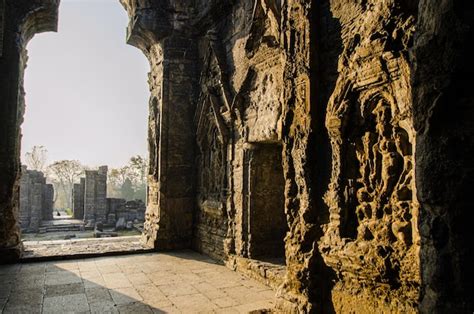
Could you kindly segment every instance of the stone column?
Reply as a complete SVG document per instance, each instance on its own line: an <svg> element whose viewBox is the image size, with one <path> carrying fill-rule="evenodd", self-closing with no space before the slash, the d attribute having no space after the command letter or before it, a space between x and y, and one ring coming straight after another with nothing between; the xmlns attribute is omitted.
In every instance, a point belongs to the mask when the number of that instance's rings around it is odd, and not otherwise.
<svg viewBox="0 0 474 314"><path fill-rule="evenodd" d="M94 225L96 217L96 178L99 172L90 170L85 170L85 179L84 202L84 220L90 225Z"/></svg>
<svg viewBox="0 0 474 314"><path fill-rule="evenodd" d="M26 166L22 166L22 170L20 182L20 199L19 197L20 207L19 217L20 225L22 230L26 230L29 226L30 222L31 209L30 204L30 197L29 199L30 191L30 178Z"/></svg>
<svg viewBox="0 0 474 314"><path fill-rule="evenodd" d="M33 232L38 232L39 228L42 218L43 198L43 189L44 185L41 183L35 182L31 184L30 199L30 204L31 212L29 230Z"/></svg>
<svg viewBox="0 0 474 314"><path fill-rule="evenodd" d="M104 223L107 221L106 213L107 215L107 199L106 201L107 193L107 176L108 166L101 166L98 171L96 179L96 221Z"/></svg>
<svg viewBox="0 0 474 314"><path fill-rule="evenodd" d="M42 219L45 220L52 220L53 218L53 212L54 188L52 184L45 184L43 187L43 194Z"/></svg>
<svg viewBox="0 0 474 314"><path fill-rule="evenodd" d="M193 124L194 106L194 92L196 56L196 41L185 35L190 33L181 28L187 18L186 8L192 7L187 1L176 1L165 11L162 6L149 4L145 9L139 0L121 0L127 10L131 21L128 31L128 43L141 49L150 61L151 69L149 81L151 91L149 129L150 170L148 182L148 201L144 228L143 241L147 246L160 249L186 248L191 246L192 226L192 215L194 206L194 148L195 144ZM180 22L174 19L179 16ZM172 16L170 12L176 12Z"/></svg>
<svg viewBox="0 0 474 314"><path fill-rule="evenodd" d="M80 184L74 184L73 189L73 215L75 219L84 219L84 188L83 190L84 185ZM81 183L82 183L84 178L81 178Z"/></svg>
<svg viewBox="0 0 474 314"><path fill-rule="evenodd" d="M21 246L18 221L19 201L20 157L20 126L23 120L24 104L23 81L24 70L26 65L26 46L29 40L37 33L47 31L55 31L57 27L57 13L59 0L38 0L34 1L26 0L2 1L0 7L0 39L1 43L0 64L0 97L1 101L0 112L0 171L1 175L0 190L0 263L14 260L19 257Z"/></svg>

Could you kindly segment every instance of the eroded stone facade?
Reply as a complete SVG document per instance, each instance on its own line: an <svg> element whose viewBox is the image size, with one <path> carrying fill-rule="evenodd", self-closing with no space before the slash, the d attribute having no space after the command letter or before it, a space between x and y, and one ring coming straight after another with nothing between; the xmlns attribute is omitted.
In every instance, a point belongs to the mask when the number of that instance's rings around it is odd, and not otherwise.
<svg viewBox="0 0 474 314"><path fill-rule="evenodd" d="M468 87L472 85L473 62L466 45L473 37L474 6L468 1L448 0L438 4L432 1L270 0L196 1L120 0L129 15L128 42L142 50L150 62L149 143L150 165L146 219L142 241L150 248L171 249L192 247L226 263L229 267L262 270L266 259L284 257L286 268L283 277L271 281L278 284L277 310L288 312L417 312L472 311L472 273L469 188L473 185L473 134L474 100ZM8 174L0 187L6 188L0 199L2 217L0 247L16 246L13 226L16 199L14 194L18 168L9 168L18 158L18 146L10 141L0 163ZM22 116L21 92L9 100L0 117ZM18 137L20 120L4 119L9 128L5 140ZM0 58L2 68L9 64L25 66L19 49L14 56ZM13 89L0 86L2 95ZM12 53L7 43L3 52Z"/></svg>

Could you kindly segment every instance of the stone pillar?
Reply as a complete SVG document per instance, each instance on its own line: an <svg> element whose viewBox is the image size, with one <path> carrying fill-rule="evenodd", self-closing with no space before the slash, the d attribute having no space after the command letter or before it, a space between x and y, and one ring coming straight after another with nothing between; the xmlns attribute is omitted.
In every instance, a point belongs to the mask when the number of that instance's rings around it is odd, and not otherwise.
<svg viewBox="0 0 474 314"><path fill-rule="evenodd" d="M193 40L180 36L173 35L163 41L163 81L162 100L159 110L160 137L153 139L160 144L157 148L159 158L157 166L159 167L158 177L152 175L149 193L149 200L147 214L159 218L156 233L144 234L144 241L150 246L155 246L159 248L184 248L190 246L192 233L192 217L194 206L194 186L195 182L194 163L194 150L195 140L192 126L194 111L192 96L195 60L195 44Z"/></svg>
<svg viewBox="0 0 474 314"><path fill-rule="evenodd" d="M73 214L74 218L79 219L84 219L84 196L85 178L81 178L81 183L79 184L74 184L73 189Z"/></svg>
<svg viewBox="0 0 474 314"><path fill-rule="evenodd" d="M85 178L84 201L84 219L89 225L93 225L95 223L96 213L96 180L98 173L97 171L87 170L85 172Z"/></svg>
<svg viewBox="0 0 474 314"><path fill-rule="evenodd" d="M31 213L30 220L29 231L34 232L38 232L40 224L42 219L43 197L43 190L44 184L37 182L31 183L30 198L30 203Z"/></svg>
<svg viewBox="0 0 474 314"><path fill-rule="evenodd" d="M102 221L100 222L105 223L107 220L107 199L106 201L107 193L107 176L108 166L101 166L98 171L96 179L96 197L95 195L96 201L96 222Z"/></svg>
<svg viewBox="0 0 474 314"><path fill-rule="evenodd" d="M55 31L57 27L57 15L59 0L38 0L34 1L26 0L6 1L2 0L0 6L0 39L1 43L0 64L0 97L2 104L0 108L0 171L1 175L0 190L0 263L18 259L21 250L20 231L18 222L19 200L20 161L20 126L23 120L24 104L23 78L26 65L26 46L29 40L37 33L47 31Z"/></svg>
<svg viewBox="0 0 474 314"><path fill-rule="evenodd" d="M54 197L54 188L52 184L45 184L43 187L43 196L42 215L42 219L45 220L52 220L53 218L53 209L54 203L53 205Z"/></svg>
<svg viewBox="0 0 474 314"><path fill-rule="evenodd" d="M197 76L195 72L196 58L196 41L185 34L190 32L182 29L183 23L175 21L175 17L168 13L174 11L184 20L188 19L186 11L192 5L183 0L169 4L170 8L163 10L162 5L143 8L140 2L135 0L121 0L128 13L131 21L128 30L128 43L141 49L149 59L151 68L149 83L152 96L150 100L149 135L150 169L148 184L148 201L144 228L143 241L147 246L160 249L186 248L191 246L192 228L192 217L194 206L194 186L195 182L194 165L194 149L195 143L193 126L194 106L194 86Z"/></svg>
<svg viewBox="0 0 474 314"><path fill-rule="evenodd" d="M25 230L29 227L30 223L31 210L30 203L30 179L26 166L22 166L22 170L20 182L20 196L19 201L20 211L19 218L21 229Z"/></svg>

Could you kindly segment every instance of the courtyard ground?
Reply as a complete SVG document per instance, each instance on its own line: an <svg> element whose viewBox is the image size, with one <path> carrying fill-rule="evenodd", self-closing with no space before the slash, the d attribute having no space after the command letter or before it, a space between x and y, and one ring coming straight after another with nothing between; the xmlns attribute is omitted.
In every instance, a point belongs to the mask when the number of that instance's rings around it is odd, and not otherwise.
<svg viewBox="0 0 474 314"><path fill-rule="evenodd" d="M183 251L170 253L154 253L53 262L29 263L0 266L0 309L5 313L246 313L272 308L275 292L262 284L218 264L211 259L192 251Z"/></svg>

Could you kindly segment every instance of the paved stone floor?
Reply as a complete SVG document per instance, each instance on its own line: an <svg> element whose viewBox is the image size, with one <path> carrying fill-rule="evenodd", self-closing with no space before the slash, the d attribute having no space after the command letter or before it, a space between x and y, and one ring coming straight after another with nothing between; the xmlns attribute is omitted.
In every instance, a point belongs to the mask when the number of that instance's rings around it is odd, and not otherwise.
<svg viewBox="0 0 474 314"><path fill-rule="evenodd" d="M267 287L255 281L215 263L212 259L191 251L168 253L154 253L52 262L30 263L0 266L0 310L4 313L245 313L272 308L275 292Z"/></svg>
<svg viewBox="0 0 474 314"><path fill-rule="evenodd" d="M23 241L24 249L22 257L23 260L45 258L55 256L75 256L105 253L146 251L147 250L140 242L140 236L129 236L125 237L105 238L79 239L44 241Z"/></svg>

